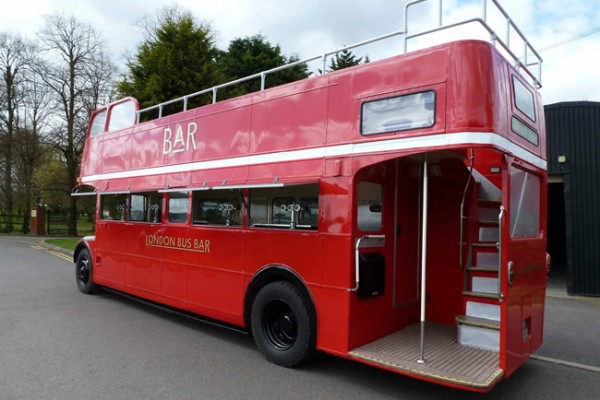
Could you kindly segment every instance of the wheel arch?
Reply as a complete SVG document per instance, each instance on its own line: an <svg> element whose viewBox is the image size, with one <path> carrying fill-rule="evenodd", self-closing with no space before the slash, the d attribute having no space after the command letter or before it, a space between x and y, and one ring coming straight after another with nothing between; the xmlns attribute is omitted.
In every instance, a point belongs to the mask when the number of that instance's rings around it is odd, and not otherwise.
<svg viewBox="0 0 600 400"><path fill-rule="evenodd" d="M272 282L279 281L286 281L295 286L298 290L304 294L309 301L310 314L314 321L317 322L317 316L315 302L311 292L306 284L298 274L288 267L280 265L270 265L261 269L252 279L246 291L244 302L244 321L247 328L251 328L251 318L252 306L255 298L258 293L263 287ZM315 335L316 333L316 325L315 327Z"/></svg>
<svg viewBox="0 0 600 400"><path fill-rule="evenodd" d="M84 237L78 241L78 242L73 253L73 261L75 264L80 253L83 249L87 249L90 254L90 255L93 259L93 253L92 244L95 240L95 236L87 236L89 237Z"/></svg>

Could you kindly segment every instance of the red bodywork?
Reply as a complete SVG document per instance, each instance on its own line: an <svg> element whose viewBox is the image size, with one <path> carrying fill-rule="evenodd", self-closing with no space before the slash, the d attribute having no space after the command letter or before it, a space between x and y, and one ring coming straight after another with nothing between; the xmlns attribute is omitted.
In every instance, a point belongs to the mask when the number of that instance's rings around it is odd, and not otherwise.
<svg viewBox="0 0 600 400"><path fill-rule="evenodd" d="M545 133L542 104L534 89L537 121L530 121L514 104L512 76L524 80L490 44L477 41L460 41L354 67L209 105L87 138L81 168L81 182L103 193L241 186L319 182L318 231L270 230L249 227L247 212L241 228L195 226L189 223L110 221L97 217L95 241L89 241L95 266L93 280L98 284L243 327L248 325L249 290L261 272L273 268L285 269L301 281L312 298L317 316L317 348L347 358L351 350L419 321L419 269L418 265L420 190L415 161L426 152L432 159L427 286L427 320L451 326L464 307L463 273L458 265L459 208L468 175L468 157L475 154L475 167L502 191L503 203L510 215L509 169L516 165L541 177L540 235L532 238L510 239L507 216L503 236L502 266L513 260L517 267L513 285L502 281L499 365L507 378L541 343L545 292L546 190ZM389 238L381 251L386 260L384 295L365 300L348 291L354 284L354 239L363 235L356 226L357 184L365 179L383 185L383 224L380 232ZM435 121L432 127L365 136L361 135L361 106L365 101L428 90L435 91ZM513 115L525 121L540 136L537 146L511 131ZM174 238L179 244L166 248L148 246L148 236ZM465 388L462 384L420 375L420 379ZM210 252L191 251L198 242L210 243ZM523 337L523 319L530 323L527 339ZM472 239L476 229L470 224L465 230ZM469 189L471 205L476 189Z"/></svg>

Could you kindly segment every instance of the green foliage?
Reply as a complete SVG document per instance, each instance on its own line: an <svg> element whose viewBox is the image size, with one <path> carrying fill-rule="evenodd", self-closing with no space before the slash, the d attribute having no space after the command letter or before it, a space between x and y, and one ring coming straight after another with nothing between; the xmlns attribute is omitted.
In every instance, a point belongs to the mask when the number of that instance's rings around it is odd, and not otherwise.
<svg viewBox="0 0 600 400"><path fill-rule="evenodd" d="M358 65L363 63L363 57L358 58L349 50L345 50L338 53L331 60L328 71L330 72ZM364 63L368 63L370 61L368 56L364 56Z"/></svg>
<svg viewBox="0 0 600 400"><path fill-rule="evenodd" d="M298 61L298 57L294 56L288 57L282 54L281 49L279 45L272 46L263 35L256 35L244 38L238 38L230 42L227 52L221 52L218 62L230 81L241 78L293 62ZM271 87L306 78L309 76L308 68L304 63L296 66L268 75L266 81L266 87ZM241 93L247 93L260 90L260 77L236 86Z"/></svg>
<svg viewBox="0 0 600 400"><path fill-rule="evenodd" d="M50 245L63 248L70 251L74 251L77 243L79 239L77 238L66 238L64 239L49 239L45 240L46 243Z"/></svg>
<svg viewBox="0 0 600 400"><path fill-rule="evenodd" d="M143 108L206 88L223 82L224 77L215 61L218 53L210 27L198 23L189 12L183 12L176 9L164 10L157 24L149 29L150 38L139 46L136 54L128 60L127 65L129 72L125 79L118 84L118 90L122 96L133 96L137 98ZM198 99L200 104L205 104L211 100L207 98Z"/></svg>

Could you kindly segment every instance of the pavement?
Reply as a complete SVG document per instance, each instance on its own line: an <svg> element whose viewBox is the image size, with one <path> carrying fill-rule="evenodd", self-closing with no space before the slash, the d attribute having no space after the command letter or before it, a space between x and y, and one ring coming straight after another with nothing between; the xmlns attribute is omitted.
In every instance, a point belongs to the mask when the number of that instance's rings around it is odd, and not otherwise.
<svg viewBox="0 0 600 400"><path fill-rule="evenodd" d="M544 330L544 344L531 358L539 362L544 362L600 373L600 341L597 336L600 331L600 297L594 297L574 296L567 294L567 282L566 269L559 266L550 272L548 280ZM71 251L49 244L42 240L40 245L53 252L72 258L73 254Z"/></svg>

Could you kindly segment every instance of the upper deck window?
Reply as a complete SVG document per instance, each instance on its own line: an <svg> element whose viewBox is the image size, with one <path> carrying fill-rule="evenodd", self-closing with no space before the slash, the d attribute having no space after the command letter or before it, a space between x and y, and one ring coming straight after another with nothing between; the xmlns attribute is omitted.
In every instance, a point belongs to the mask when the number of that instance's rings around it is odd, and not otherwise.
<svg viewBox="0 0 600 400"><path fill-rule="evenodd" d="M92 122L90 130L90 136L95 136L104 132L106 121L107 114L107 110L105 109L96 114L93 119Z"/></svg>
<svg viewBox="0 0 600 400"><path fill-rule="evenodd" d="M370 101L362 104L361 121L361 134L366 135L430 127L434 125L435 121L435 91L421 92Z"/></svg>
<svg viewBox="0 0 600 400"><path fill-rule="evenodd" d="M519 119L513 116L511 122L511 130L531 143L537 146L539 145L539 135L532 129L524 123Z"/></svg>
<svg viewBox="0 0 600 400"><path fill-rule="evenodd" d="M525 86L514 74L513 77L513 82L514 96L515 104L516 108L524 114L534 122L536 121L535 106L534 96L532 91Z"/></svg>
<svg viewBox="0 0 600 400"><path fill-rule="evenodd" d="M113 131L133 126L135 119L136 108L134 103L132 100L128 100L121 103L114 105L111 109L108 131Z"/></svg>

